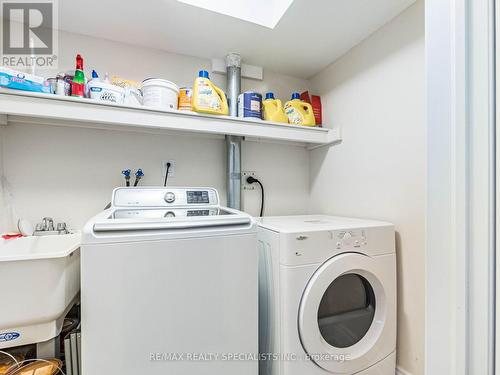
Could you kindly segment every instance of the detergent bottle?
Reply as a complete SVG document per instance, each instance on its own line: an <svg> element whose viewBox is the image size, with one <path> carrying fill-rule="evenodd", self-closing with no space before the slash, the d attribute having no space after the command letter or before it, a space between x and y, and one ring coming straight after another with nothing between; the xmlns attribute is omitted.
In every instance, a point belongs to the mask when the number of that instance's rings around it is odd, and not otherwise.
<svg viewBox="0 0 500 375"><path fill-rule="evenodd" d="M286 123L288 123L288 118L285 113L282 104L281 100L275 98L273 92L268 92L263 102L263 119L267 121Z"/></svg>
<svg viewBox="0 0 500 375"><path fill-rule="evenodd" d="M212 114L228 115L229 111L227 100L225 93L211 82L207 71L200 71L198 78L195 79L192 96L192 109L197 112Z"/></svg>
<svg viewBox="0 0 500 375"><path fill-rule="evenodd" d="M289 123L291 124L307 126L315 126L315 119L311 104L305 102L301 100L299 93L293 93L290 101L285 104L285 114L287 115Z"/></svg>

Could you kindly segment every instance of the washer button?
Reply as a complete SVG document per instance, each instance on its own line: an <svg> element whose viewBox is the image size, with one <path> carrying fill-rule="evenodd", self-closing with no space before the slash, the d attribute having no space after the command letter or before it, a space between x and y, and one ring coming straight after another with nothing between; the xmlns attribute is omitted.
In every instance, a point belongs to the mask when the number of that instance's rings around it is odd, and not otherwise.
<svg viewBox="0 0 500 375"><path fill-rule="evenodd" d="M172 192L168 192L166 193L164 198L167 203L172 203L174 202L176 198L174 193Z"/></svg>

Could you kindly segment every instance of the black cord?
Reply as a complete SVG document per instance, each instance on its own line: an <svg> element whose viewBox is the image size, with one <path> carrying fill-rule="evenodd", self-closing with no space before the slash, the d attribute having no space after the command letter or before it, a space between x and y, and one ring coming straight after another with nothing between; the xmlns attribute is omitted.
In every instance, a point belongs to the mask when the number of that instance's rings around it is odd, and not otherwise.
<svg viewBox="0 0 500 375"><path fill-rule="evenodd" d="M166 167L167 165L166 172L166 173L164 181L164 187L166 187L168 178L169 170L171 166L171 163L169 162L167 162Z"/></svg>
<svg viewBox="0 0 500 375"><path fill-rule="evenodd" d="M260 213L260 217L263 217L264 203L264 188L262 183L258 180L257 179L257 183L260 185L262 194L261 195L261 204Z"/></svg>
<svg viewBox="0 0 500 375"><path fill-rule="evenodd" d="M261 189L261 198L260 217L264 216L263 215L264 209L264 199L265 201L264 189L263 184L257 179L251 176L250 176L245 180L250 184L257 183L260 185Z"/></svg>

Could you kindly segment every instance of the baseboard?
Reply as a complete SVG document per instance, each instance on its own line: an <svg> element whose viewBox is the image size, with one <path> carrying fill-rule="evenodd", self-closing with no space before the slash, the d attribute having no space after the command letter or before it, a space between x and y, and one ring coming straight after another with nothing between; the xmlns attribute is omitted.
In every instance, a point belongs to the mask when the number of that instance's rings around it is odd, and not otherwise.
<svg viewBox="0 0 500 375"><path fill-rule="evenodd" d="M401 368L402 367L397 366L396 369L396 375L412 375L412 374Z"/></svg>

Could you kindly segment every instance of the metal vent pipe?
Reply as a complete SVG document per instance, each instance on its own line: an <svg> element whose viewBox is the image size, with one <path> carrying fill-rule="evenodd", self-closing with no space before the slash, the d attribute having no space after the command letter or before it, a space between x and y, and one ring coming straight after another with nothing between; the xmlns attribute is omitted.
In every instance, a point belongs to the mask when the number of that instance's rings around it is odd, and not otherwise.
<svg viewBox="0 0 500 375"><path fill-rule="evenodd" d="M226 135L226 144L227 166L226 172L227 188L227 203L228 207L236 209L241 209L241 145L242 137ZM231 53L226 56L227 86L227 95L229 107L229 115L235 117L238 115L237 111L238 105L237 100L241 90L241 58L239 54Z"/></svg>

